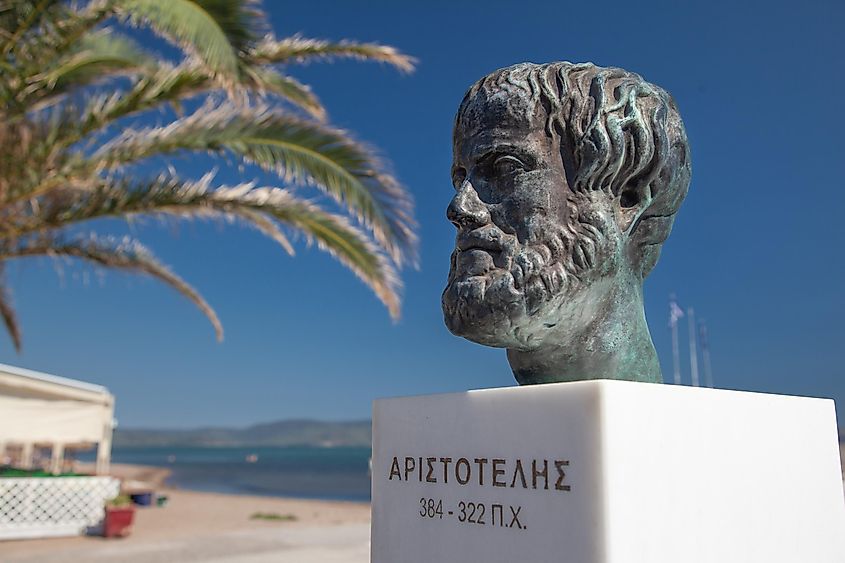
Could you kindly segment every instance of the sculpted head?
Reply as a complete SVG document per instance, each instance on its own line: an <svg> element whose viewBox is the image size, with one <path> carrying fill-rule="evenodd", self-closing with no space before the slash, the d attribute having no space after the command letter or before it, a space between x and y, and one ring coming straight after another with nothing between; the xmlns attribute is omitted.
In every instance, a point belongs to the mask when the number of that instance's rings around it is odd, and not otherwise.
<svg viewBox="0 0 845 563"><path fill-rule="evenodd" d="M446 214L457 229L456 246L442 303L446 325L455 334L485 345L505 348L519 383L601 378L660 381L660 372L643 313L642 282L655 265L690 182L689 147L675 102L664 90L625 70L562 62L542 65L525 63L495 71L471 86L459 107L454 128L452 177L455 193Z"/></svg>

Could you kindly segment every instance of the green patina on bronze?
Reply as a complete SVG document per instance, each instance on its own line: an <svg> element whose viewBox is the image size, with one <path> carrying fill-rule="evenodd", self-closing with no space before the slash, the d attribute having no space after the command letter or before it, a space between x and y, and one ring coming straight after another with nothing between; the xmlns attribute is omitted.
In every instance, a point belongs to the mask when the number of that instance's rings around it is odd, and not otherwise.
<svg viewBox="0 0 845 563"><path fill-rule="evenodd" d="M604 378L662 382L659 364L644 315L642 282L655 265L689 185L691 171L687 138L675 103L667 92L622 69L560 62L542 65L524 63L493 72L471 86L459 108L454 127L452 179L456 192L446 213L458 231L442 305L447 326L454 334L485 345L504 348L518 383L527 384Z"/></svg>

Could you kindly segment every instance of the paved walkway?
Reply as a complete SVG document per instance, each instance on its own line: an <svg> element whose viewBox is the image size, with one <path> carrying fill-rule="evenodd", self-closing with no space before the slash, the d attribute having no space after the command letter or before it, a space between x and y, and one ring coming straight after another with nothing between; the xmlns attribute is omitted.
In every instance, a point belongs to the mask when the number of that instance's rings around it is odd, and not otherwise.
<svg viewBox="0 0 845 563"><path fill-rule="evenodd" d="M118 562L125 563L181 563L198 562L223 563L369 563L369 526L365 524L345 524L340 525L275 529L268 528L219 533L212 536L202 536L165 540L146 540L129 542L89 538L59 539L53 541L62 543L61 549L28 553L21 549L9 556L3 555L4 547L14 545L0 543L0 560L4 563L64 563L71 561L81 563Z"/></svg>

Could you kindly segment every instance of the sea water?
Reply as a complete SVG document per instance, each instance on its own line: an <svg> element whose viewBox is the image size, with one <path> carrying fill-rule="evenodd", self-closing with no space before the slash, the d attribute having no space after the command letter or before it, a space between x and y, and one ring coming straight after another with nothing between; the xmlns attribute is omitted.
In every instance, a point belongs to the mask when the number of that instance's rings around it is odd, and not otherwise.
<svg viewBox="0 0 845 563"><path fill-rule="evenodd" d="M370 448L354 447L114 447L112 453L112 462L166 467L172 471L167 483L175 487L198 491L337 500L370 501L369 461L371 454Z"/></svg>

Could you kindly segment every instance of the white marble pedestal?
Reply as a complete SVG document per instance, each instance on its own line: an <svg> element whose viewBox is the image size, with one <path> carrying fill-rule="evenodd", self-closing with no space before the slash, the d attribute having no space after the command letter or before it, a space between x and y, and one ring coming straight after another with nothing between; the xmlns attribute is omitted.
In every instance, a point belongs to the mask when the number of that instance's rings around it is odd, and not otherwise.
<svg viewBox="0 0 845 563"><path fill-rule="evenodd" d="M831 400L615 381L579 382L375 401L373 417L372 563L845 563L845 514L834 406Z"/></svg>

